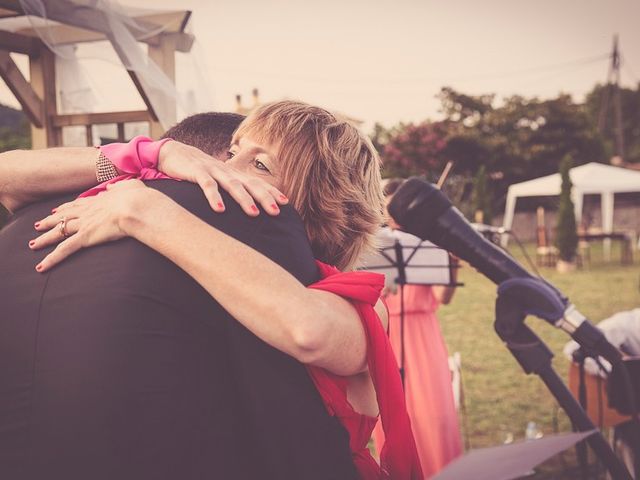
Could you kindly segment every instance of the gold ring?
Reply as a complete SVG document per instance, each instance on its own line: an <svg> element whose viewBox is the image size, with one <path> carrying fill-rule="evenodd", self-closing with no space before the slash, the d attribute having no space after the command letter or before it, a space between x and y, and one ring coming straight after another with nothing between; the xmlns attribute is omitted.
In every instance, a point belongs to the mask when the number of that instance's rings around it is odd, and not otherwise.
<svg viewBox="0 0 640 480"><path fill-rule="evenodd" d="M66 229L66 217L62 217L62 220L59 222L58 227L60 233L64 238L68 238L70 236Z"/></svg>

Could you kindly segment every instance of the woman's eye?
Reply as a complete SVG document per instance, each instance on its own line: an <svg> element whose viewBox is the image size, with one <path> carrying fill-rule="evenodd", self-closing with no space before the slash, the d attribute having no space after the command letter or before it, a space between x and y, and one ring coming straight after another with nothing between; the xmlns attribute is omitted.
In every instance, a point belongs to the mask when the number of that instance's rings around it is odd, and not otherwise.
<svg viewBox="0 0 640 480"><path fill-rule="evenodd" d="M234 157L235 156L234 152L230 151L228 151L227 154L227 158L230 159Z"/></svg>
<svg viewBox="0 0 640 480"><path fill-rule="evenodd" d="M260 161L256 159L255 158L254 163L255 167L260 170L267 171L265 172L270 172L268 168Z"/></svg>

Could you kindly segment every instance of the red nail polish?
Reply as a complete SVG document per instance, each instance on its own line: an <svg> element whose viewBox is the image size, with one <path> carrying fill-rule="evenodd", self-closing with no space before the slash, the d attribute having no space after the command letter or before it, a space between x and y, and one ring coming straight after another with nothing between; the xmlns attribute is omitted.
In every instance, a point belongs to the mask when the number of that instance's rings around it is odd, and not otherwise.
<svg viewBox="0 0 640 480"><path fill-rule="evenodd" d="M253 205L250 207L253 212L256 213L258 212L258 208L254 205Z"/></svg>
<svg viewBox="0 0 640 480"><path fill-rule="evenodd" d="M29 242L29 246L32 247L35 245L35 240L33 240Z"/></svg>
<svg viewBox="0 0 640 480"><path fill-rule="evenodd" d="M273 210L278 211L279 211L279 206L278 208L277 204L272 204L271 207Z"/></svg>
<svg viewBox="0 0 640 480"><path fill-rule="evenodd" d="M41 264L40 264L36 266L36 269L38 272L42 270L42 268L43 268Z"/></svg>
<svg viewBox="0 0 640 480"><path fill-rule="evenodd" d="M223 209L225 208L223 203L222 202L218 202L217 205L218 208L222 210Z"/></svg>
<svg viewBox="0 0 640 480"><path fill-rule="evenodd" d="M34 225L35 228L38 228L40 226L40 222L36 222Z"/></svg>
<svg viewBox="0 0 640 480"><path fill-rule="evenodd" d="M282 202L283 201L287 202L288 200L288 198L284 195L280 195L279 198Z"/></svg>
<svg viewBox="0 0 640 480"><path fill-rule="evenodd" d="M56 213L57 209L55 208L51 210L52 215L53 214Z"/></svg>

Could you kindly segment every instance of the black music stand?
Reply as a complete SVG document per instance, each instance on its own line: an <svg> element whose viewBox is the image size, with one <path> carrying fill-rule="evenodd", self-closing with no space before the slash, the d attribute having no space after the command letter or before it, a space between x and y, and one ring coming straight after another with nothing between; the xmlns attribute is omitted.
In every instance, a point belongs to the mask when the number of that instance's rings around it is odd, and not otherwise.
<svg viewBox="0 0 640 480"><path fill-rule="evenodd" d="M362 259L361 269L385 274L385 286L398 285L400 300L400 371L403 387L405 375L404 330L404 285L431 285L462 286L452 281L454 269L459 268L450 261L450 257L447 251L436 246L428 241L423 241L417 237L408 233L386 227L381 230L376 239L378 243L378 250Z"/></svg>

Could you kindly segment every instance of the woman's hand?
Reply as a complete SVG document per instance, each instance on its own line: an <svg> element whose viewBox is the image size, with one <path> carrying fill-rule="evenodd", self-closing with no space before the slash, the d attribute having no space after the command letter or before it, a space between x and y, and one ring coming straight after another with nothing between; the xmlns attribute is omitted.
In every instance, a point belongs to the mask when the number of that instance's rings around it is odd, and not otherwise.
<svg viewBox="0 0 640 480"><path fill-rule="evenodd" d="M37 272L45 272L80 249L103 243L120 239L128 235L122 228L122 220L138 205L143 205L150 200L146 198L155 191L146 187L143 182L136 180L130 180L121 182L108 186L108 190L94 197L80 198L62 205L53 210L52 214L35 224L35 229L39 232L44 232L29 243L29 247L35 251L51 245L58 244L56 248L41 261L36 267Z"/></svg>
<svg viewBox="0 0 640 480"><path fill-rule="evenodd" d="M250 176L238 171L223 161L208 155L196 148L176 141L169 141L161 147L158 160L158 170L170 177L198 184L201 188L214 211L220 212L224 211L225 207L217 186L220 186L231 195L248 215L255 216L259 214L255 201L259 203L268 214L275 215L279 213L278 204L283 205L289 202L287 197L276 188L260 178Z"/></svg>

